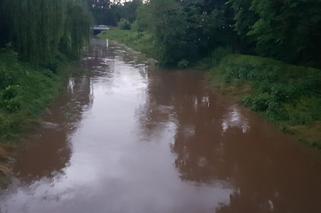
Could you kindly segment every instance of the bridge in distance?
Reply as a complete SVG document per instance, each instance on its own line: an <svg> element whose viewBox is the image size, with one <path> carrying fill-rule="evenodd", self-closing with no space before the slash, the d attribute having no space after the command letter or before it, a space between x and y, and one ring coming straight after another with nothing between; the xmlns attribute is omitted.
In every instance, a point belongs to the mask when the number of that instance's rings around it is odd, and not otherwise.
<svg viewBox="0 0 321 213"><path fill-rule="evenodd" d="M105 25L96 25L92 27L91 28L91 29L94 35L97 35L102 32L106 31L110 29L111 28Z"/></svg>

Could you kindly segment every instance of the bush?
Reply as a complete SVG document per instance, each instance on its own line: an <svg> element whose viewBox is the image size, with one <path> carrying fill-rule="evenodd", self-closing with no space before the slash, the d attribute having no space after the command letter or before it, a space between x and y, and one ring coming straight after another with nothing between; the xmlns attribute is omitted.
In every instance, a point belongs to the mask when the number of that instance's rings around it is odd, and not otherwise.
<svg viewBox="0 0 321 213"><path fill-rule="evenodd" d="M213 66L217 66L226 55L227 57L227 55L232 53L232 50L229 48L223 47L219 47L217 48L210 54L211 62L210 61L212 67Z"/></svg>
<svg viewBox="0 0 321 213"><path fill-rule="evenodd" d="M267 111L268 108L272 98L271 97L270 95L266 93L264 93L257 95L253 96L249 96L243 99L243 103L247 106L251 108L254 111Z"/></svg>
<svg viewBox="0 0 321 213"><path fill-rule="evenodd" d="M139 32L143 32L144 30L142 26L140 26L138 22L136 21L138 20L134 21L131 25L131 29L134 31Z"/></svg>
<svg viewBox="0 0 321 213"><path fill-rule="evenodd" d="M131 25L129 21L127 19L121 18L119 22L118 23L118 27L123 30L130 30L131 29Z"/></svg>
<svg viewBox="0 0 321 213"><path fill-rule="evenodd" d="M16 112L20 109L21 105L17 97L18 93L19 87L18 85L10 85L1 92L1 96L0 103L1 108L5 109L6 111L11 113Z"/></svg>
<svg viewBox="0 0 321 213"><path fill-rule="evenodd" d="M50 70L25 63L19 62L16 54L9 50L0 50L0 143L9 139L15 139L22 130L35 118L42 112L53 97L57 95L60 82L62 82L61 75L57 75ZM61 67L56 71L60 73Z"/></svg>
<svg viewBox="0 0 321 213"><path fill-rule="evenodd" d="M276 60L261 57L235 54L229 54L222 58L214 71L224 78L222 79L227 83L237 84L243 81L252 86L252 94L250 94L242 100L243 104L249 107L254 111L261 112L270 120L285 123L289 125L309 125L321 121L321 96L319 95L321 90L321 71L316 69L297 66L286 64ZM218 50L212 54L214 55L224 55L224 50Z"/></svg>

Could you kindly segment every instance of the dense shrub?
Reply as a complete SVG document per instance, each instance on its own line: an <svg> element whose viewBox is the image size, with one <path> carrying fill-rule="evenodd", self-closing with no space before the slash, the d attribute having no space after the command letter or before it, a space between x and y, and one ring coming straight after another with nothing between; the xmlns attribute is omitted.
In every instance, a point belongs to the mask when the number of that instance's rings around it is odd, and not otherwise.
<svg viewBox="0 0 321 213"><path fill-rule="evenodd" d="M316 69L290 65L288 65L279 61L260 57L244 55L231 54L224 57L219 64L215 71L221 75L226 83L249 82L255 91L243 99L242 102L253 110L264 113L270 119L274 121L279 121L291 123L291 125L297 125L310 124L316 121L321 121L321 96L319 94L321 90L321 71Z"/></svg>
<svg viewBox="0 0 321 213"><path fill-rule="evenodd" d="M54 74L50 70L18 61L17 54L9 50L0 49L0 142L15 137L24 127L28 125L30 121L36 117L57 94L59 88L58 85L61 80L59 76ZM61 69L57 69L58 72Z"/></svg>
<svg viewBox="0 0 321 213"><path fill-rule="evenodd" d="M130 30L131 29L131 25L129 21L123 18L118 22L118 27L123 30Z"/></svg>

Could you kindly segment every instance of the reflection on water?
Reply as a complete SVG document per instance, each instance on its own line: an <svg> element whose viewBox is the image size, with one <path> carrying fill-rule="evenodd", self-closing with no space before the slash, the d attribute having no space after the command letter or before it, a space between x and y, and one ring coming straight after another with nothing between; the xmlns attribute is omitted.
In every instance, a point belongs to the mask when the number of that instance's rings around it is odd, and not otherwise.
<svg viewBox="0 0 321 213"><path fill-rule="evenodd" d="M239 109L236 105L232 105L229 110L229 111L226 116L225 115L222 124L222 128L224 133L230 128L236 127L241 129L244 134L248 131L250 127L248 123L247 118L242 115Z"/></svg>
<svg viewBox="0 0 321 213"><path fill-rule="evenodd" d="M87 71L76 72L71 76L64 92L44 117L43 125L26 139L26 145L19 153L15 169L16 179L7 191L2 192L0 196L0 212L16 213L20 212L35 213L86 213L90 212L101 213L176 213L215 212L219 213L258 212L319 212L321 208L319 201L321 193L321 156L293 142L291 138L282 134L257 116L207 88L204 76L200 73L188 71L156 71L148 65L143 57L119 46L102 40L93 40L91 48L80 64Z"/></svg>

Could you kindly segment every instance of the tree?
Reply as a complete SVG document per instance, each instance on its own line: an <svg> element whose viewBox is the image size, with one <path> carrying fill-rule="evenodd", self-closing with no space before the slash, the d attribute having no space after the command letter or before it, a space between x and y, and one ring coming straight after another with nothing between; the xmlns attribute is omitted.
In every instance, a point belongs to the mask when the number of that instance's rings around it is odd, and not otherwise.
<svg viewBox="0 0 321 213"><path fill-rule="evenodd" d="M257 14L253 11L252 6L252 0L229 0L228 5L233 9L234 13L234 27L238 35L238 49L243 52L249 53L253 53L255 48L255 38L248 35L248 33L252 28L254 24L258 19L258 18Z"/></svg>
<svg viewBox="0 0 321 213"><path fill-rule="evenodd" d="M218 47L223 46L234 46L236 34L233 29L233 14L231 9L227 7L224 0L212 2L199 0L195 1L185 0L181 1L169 0L152 0L146 5L144 5L139 9L137 21L139 27L147 29L154 37L156 41L160 59L163 64L175 65L182 60L194 61L205 56Z"/></svg>
<svg viewBox="0 0 321 213"><path fill-rule="evenodd" d="M49 65L55 62L57 55L62 52L73 57L79 56L82 46L88 41L89 33L90 17L86 8L88 3L83 0L2 0L1 8L5 9L6 13L2 13L2 19L7 24L6 30L9 36L6 42L11 41L14 47L19 54L20 58L35 64ZM64 43L64 49L59 49L62 42ZM5 25L1 24L2 28Z"/></svg>

